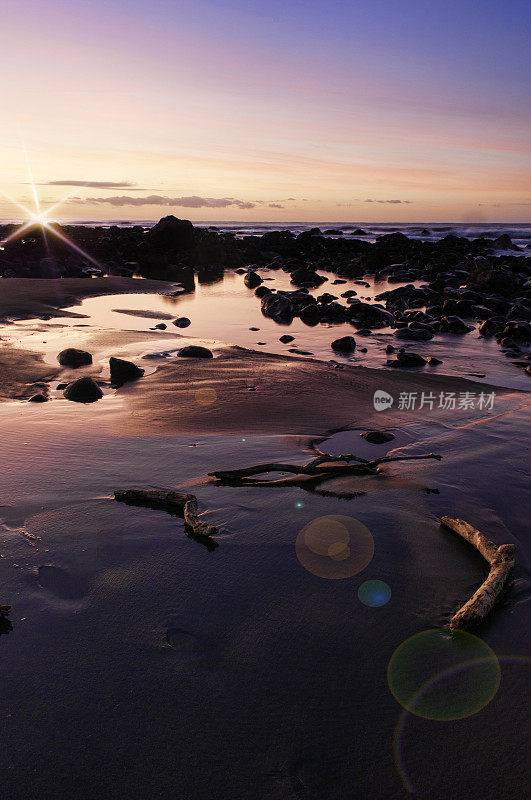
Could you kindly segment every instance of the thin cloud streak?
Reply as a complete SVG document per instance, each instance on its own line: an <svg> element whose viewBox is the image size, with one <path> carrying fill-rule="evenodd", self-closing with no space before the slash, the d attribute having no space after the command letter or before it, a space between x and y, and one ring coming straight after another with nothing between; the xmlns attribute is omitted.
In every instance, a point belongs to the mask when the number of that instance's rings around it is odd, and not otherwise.
<svg viewBox="0 0 531 800"><path fill-rule="evenodd" d="M77 200L74 202L85 204L109 204L115 207L152 205L150 206L175 206L189 208L226 208L232 206L242 209L250 209L255 207L256 204L233 198L209 198L196 196L180 197L171 197L159 195L152 195L140 198L126 195L120 196L102 197L90 197L83 200Z"/></svg>

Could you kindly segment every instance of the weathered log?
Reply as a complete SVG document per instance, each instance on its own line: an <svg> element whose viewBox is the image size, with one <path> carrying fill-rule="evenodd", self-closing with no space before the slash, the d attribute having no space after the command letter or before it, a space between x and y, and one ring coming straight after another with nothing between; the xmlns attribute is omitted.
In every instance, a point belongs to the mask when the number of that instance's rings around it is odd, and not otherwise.
<svg viewBox="0 0 531 800"><path fill-rule="evenodd" d="M465 521L445 516L440 519L443 526L453 531L471 543L480 553L490 565L489 575L468 602L463 605L450 621L449 627L454 630L458 629L465 630L478 625L483 621L493 608L503 591L515 564L514 556L515 544L504 544L499 547L486 536Z"/></svg>
<svg viewBox="0 0 531 800"><path fill-rule="evenodd" d="M194 494L182 494L172 490L128 489L130 490L117 490L114 494L115 500L129 504L157 508L179 514L196 537L211 537L218 534L218 528L200 519L198 515L198 501Z"/></svg>
<svg viewBox="0 0 531 800"><path fill-rule="evenodd" d="M339 477L358 475L376 475L379 466L383 464L400 461L433 459L440 460L441 456L433 453L422 455L385 456L372 460L368 460L349 454L335 456L316 449L317 457L304 465L298 465L275 462L269 462L239 469L231 470L217 470L208 474L224 485L267 487L296 487L312 490L321 483ZM290 473L294 476L277 479L253 478L252 476L272 472Z"/></svg>

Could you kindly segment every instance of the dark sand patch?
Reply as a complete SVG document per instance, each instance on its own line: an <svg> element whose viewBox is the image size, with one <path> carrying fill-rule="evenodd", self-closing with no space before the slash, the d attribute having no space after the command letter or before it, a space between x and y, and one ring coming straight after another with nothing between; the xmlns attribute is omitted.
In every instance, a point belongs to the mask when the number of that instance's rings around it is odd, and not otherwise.
<svg viewBox="0 0 531 800"><path fill-rule="evenodd" d="M49 382L60 370L44 363L41 355L24 349L20 349L9 346L3 344L0 348L0 400L11 399L21 399L28 398L43 388L37 384Z"/></svg>
<svg viewBox="0 0 531 800"><path fill-rule="evenodd" d="M161 320L169 320L174 318L174 315L168 313L153 311L145 310L123 309L113 309L113 313L119 313L142 318Z"/></svg>
<svg viewBox="0 0 531 800"><path fill-rule="evenodd" d="M255 352L237 347L227 347L213 360L181 359L159 365L155 373L135 383L124 387L119 393L124 400L125 418L120 415L119 424L128 435L153 433L254 433L311 435L361 423L365 426L393 425L410 420L415 412L397 410L398 399L401 392L433 393L437 399L440 392L504 392L464 379L436 374L397 370L379 370L347 365L338 370L332 363ZM393 407L382 413L374 410L373 398L375 390L384 390L394 397ZM432 411L426 410L419 416L440 417L436 407Z"/></svg>
<svg viewBox="0 0 531 800"><path fill-rule="evenodd" d="M72 278L50 279L11 278L2 278L2 292L0 296L0 322L8 322L15 319L35 318L46 315L71 317L75 314L59 310L77 304L82 298L107 294L116 294L140 292L165 292L171 284L164 281L149 280L121 277L103 277L101 278Z"/></svg>

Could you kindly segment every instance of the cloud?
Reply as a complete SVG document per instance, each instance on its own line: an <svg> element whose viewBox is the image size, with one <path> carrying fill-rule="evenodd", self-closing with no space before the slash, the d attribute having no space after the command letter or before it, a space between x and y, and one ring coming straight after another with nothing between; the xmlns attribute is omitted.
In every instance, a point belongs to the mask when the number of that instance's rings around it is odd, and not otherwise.
<svg viewBox="0 0 531 800"><path fill-rule="evenodd" d="M281 209L285 207L282 204L278 203L270 203L269 202L268 207L272 208L276 208Z"/></svg>
<svg viewBox="0 0 531 800"><path fill-rule="evenodd" d="M127 206L141 206L145 205L193 208L224 208L232 206L236 206L240 209L247 209L254 208L256 204L232 198L208 198L196 196L180 197L171 197L159 195L151 195L144 197L136 197L125 195L120 196L102 197L88 197L82 202L85 204L109 204L116 207Z"/></svg>
<svg viewBox="0 0 531 800"><path fill-rule="evenodd" d="M39 184L39 185L47 186L83 187L105 189L133 188L134 184L127 182L95 181L67 180L56 180ZM135 191L141 191L143 190L135 187Z"/></svg>
<svg viewBox="0 0 531 800"><path fill-rule="evenodd" d="M381 204L412 204L413 201L396 199L386 200L380 200L366 199L365 202L368 203L373 203L373 202Z"/></svg>

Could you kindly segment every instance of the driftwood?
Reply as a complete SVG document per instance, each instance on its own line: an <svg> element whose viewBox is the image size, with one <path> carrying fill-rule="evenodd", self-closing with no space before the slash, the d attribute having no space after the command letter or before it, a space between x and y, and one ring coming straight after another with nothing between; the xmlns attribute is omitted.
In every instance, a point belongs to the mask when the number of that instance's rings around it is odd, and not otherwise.
<svg viewBox="0 0 531 800"><path fill-rule="evenodd" d="M170 513L177 514L184 518L185 524L193 537L204 544L210 549L218 545L210 539L219 532L217 527L213 526L199 518L197 497L191 494L183 494L170 490L155 490L132 489L128 490L119 490L114 493L115 500L133 505L164 510Z"/></svg>
<svg viewBox="0 0 531 800"><path fill-rule="evenodd" d="M304 465L298 465L274 462L260 464L245 468L233 470L217 470L208 474L221 484L239 486L278 487L299 487L310 491L323 482L346 476L359 475L377 475L379 466L387 463L403 461L433 459L440 460L442 456L431 453L423 455L386 456L370 460L364 459L351 454L340 455L336 456L324 453L316 449L317 457ZM261 475L272 472L289 473L292 477L275 479L253 478L254 475Z"/></svg>
<svg viewBox="0 0 531 800"><path fill-rule="evenodd" d="M449 625L450 629L458 629L465 630L481 623L490 612L501 595L510 575L515 563L514 557L515 545L511 544L504 544L499 547L486 536L463 520L453 518L445 516L441 518L441 525L453 531L471 543L480 553L490 565L490 569L488 577L471 598L452 618Z"/></svg>

